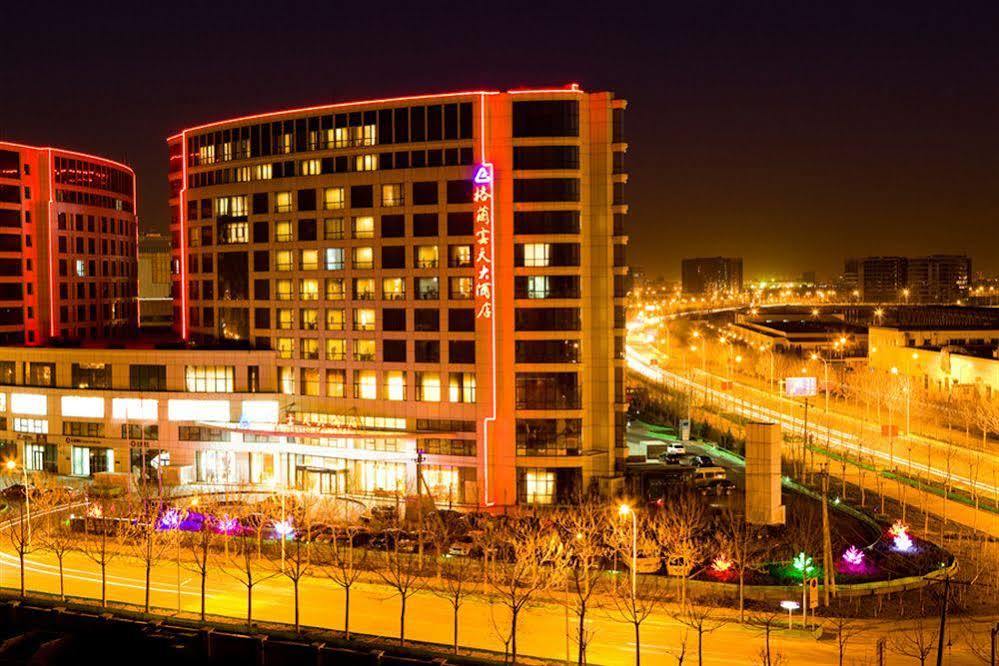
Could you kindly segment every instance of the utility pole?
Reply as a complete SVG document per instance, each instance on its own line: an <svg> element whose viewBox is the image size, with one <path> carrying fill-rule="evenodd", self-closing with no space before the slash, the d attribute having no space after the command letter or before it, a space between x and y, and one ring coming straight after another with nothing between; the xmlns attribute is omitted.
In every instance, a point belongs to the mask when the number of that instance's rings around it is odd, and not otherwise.
<svg viewBox="0 0 999 666"><path fill-rule="evenodd" d="M942 666L943 662L943 651L945 640L945 632L948 609L949 595L951 580L949 573L944 580L944 591L943 600L941 606L940 625L938 635L938 640L936 666Z"/></svg>
<svg viewBox="0 0 999 666"><path fill-rule="evenodd" d="M990 631L990 666L996 666L997 650L997 636L999 636L999 623L996 623Z"/></svg>
<svg viewBox="0 0 999 666"><path fill-rule="evenodd" d="M804 400L804 413L803 440L801 450L801 471L799 475L799 480L803 482L804 481L806 466L806 454L808 442L808 410L809 404L807 395Z"/></svg>
<svg viewBox="0 0 999 666"><path fill-rule="evenodd" d="M878 666L885 666L885 638L878 639L876 644L877 662Z"/></svg>
<svg viewBox="0 0 999 666"><path fill-rule="evenodd" d="M822 514L823 536L823 578L824 604L827 608L830 603L830 594L836 594L835 572L833 570L833 561L831 545L831 535L828 508L828 498L829 482L828 463L823 464L822 479Z"/></svg>
<svg viewBox="0 0 999 666"><path fill-rule="evenodd" d="M417 504L418 530L418 560L422 568L424 557L424 526L423 515L422 492L422 467L424 460L424 453L422 449L417 449L416 468Z"/></svg>

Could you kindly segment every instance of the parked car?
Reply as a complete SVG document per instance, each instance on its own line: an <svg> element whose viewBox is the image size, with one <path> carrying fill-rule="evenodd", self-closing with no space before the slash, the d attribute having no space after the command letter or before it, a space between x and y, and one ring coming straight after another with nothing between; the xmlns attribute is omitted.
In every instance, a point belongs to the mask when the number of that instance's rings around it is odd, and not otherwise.
<svg viewBox="0 0 999 666"><path fill-rule="evenodd" d="M465 557L471 556L475 546L473 536L464 536L452 542L448 549L448 556Z"/></svg>
<svg viewBox="0 0 999 666"><path fill-rule="evenodd" d="M698 491L705 496L711 495L722 496L729 496L735 489L735 484L727 479L714 479L698 487Z"/></svg>
<svg viewBox="0 0 999 666"><path fill-rule="evenodd" d="M684 455L686 452L684 444L681 442L676 441L666 442L666 453L674 455Z"/></svg>
<svg viewBox="0 0 999 666"><path fill-rule="evenodd" d="M391 523L398 520L398 511L396 507L391 505L376 505L364 512L360 517L361 522L366 523Z"/></svg>

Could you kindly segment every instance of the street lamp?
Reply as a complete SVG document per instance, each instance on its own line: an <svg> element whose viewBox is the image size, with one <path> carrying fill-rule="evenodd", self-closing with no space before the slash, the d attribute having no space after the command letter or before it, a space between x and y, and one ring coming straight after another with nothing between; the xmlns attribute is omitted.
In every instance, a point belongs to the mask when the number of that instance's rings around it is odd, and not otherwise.
<svg viewBox="0 0 999 666"><path fill-rule="evenodd" d="M631 507L627 504L621 504L619 507L619 516L624 517L630 515L632 520L632 551L631 574L631 586L632 600L633 608L635 602L637 590L637 518L635 513Z"/></svg>
<svg viewBox="0 0 999 666"><path fill-rule="evenodd" d="M810 358L813 360L817 360L822 362L824 366L825 401L824 411L828 414L829 400L829 390L828 361L817 353L812 353Z"/></svg>
<svg viewBox="0 0 999 666"><path fill-rule="evenodd" d="M31 531L30 496L26 466L24 463L24 458L22 458L22 463L21 467L22 475L22 484L24 488L26 523L26 543L30 545L31 537ZM13 474L17 467L17 463L13 460L8 460L5 465L7 470Z"/></svg>

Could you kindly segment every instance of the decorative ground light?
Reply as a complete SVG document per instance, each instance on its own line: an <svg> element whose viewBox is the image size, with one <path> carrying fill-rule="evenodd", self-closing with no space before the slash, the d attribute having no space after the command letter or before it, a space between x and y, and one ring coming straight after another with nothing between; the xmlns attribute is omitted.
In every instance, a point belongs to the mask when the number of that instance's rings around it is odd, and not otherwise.
<svg viewBox="0 0 999 666"><path fill-rule="evenodd" d="M710 576L718 580L729 580L735 577L736 573L733 561L723 553L713 560L708 570Z"/></svg>
<svg viewBox="0 0 999 666"><path fill-rule="evenodd" d="M805 554L803 551L796 556L792 562L792 568L802 575L808 575L814 572L815 568L813 564L813 559Z"/></svg>
<svg viewBox="0 0 999 666"><path fill-rule="evenodd" d="M821 575L821 568L814 564L814 560L804 552L800 552L791 562L776 569L772 570L774 574L801 585L802 579Z"/></svg>
<svg viewBox="0 0 999 666"><path fill-rule="evenodd" d="M914 553L917 549L908 532L909 527L900 520L897 520L889 529L889 534L893 542L891 548L893 551L901 553Z"/></svg>
<svg viewBox="0 0 999 666"><path fill-rule="evenodd" d="M857 575L868 574L871 567L867 562L865 552L855 546L851 545L843 554L838 568L840 572Z"/></svg>

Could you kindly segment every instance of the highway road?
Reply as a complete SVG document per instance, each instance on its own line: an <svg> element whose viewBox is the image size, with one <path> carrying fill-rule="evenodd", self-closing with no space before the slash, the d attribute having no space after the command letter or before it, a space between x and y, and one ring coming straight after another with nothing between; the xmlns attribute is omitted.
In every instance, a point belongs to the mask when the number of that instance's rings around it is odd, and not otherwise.
<svg viewBox="0 0 999 666"><path fill-rule="evenodd" d="M519 635L520 653L556 661L566 659L566 607L550 601L527 609L522 615ZM388 586L371 582L358 583L352 593L351 630L391 638L398 637L399 603ZM595 664L631 664L635 658L632 626L622 623L612 607L593 610L587 626L592 635L588 662ZM686 632L688 638L686 663L696 663L696 635L660 608L642 625L642 663L653 665L677 664L675 656ZM756 663L763 639L761 629L740 626L731 613L726 613L727 621L705 637L704 664L712 665ZM460 640L463 646L502 651L500 635L508 626L504 608L479 595L470 599L460 610ZM451 644L451 607L445 600L425 590L409 600L407 615L407 638ZM309 576L301 582L302 623L306 625L334 629L343 628L343 592L327 580ZM783 655L788 664L836 664L836 642L828 637L820 641L801 629L787 631L781 615L781 627L772 636L773 649ZM293 622L293 595L290 580L279 576L260 583L254 590L254 618L263 622ZM208 613L239 619L245 618L246 589L236 580L218 571L209 575L207 599ZM114 562L108 588L110 600L141 606L144 593L142 561L123 557ZM67 593L77 597L100 598L100 580L97 566L81 554L72 553L65 563ZM872 663L877 638L889 632L902 630L905 625L864 620L866 631L848 645L848 663ZM152 603L169 614L177 610L178 584L175 562L158 565L153 574ZM29 558L26 572L28 589L58 594L57 562L47 553L39 552ZM199 579L181 568L179 596L182 612L196 614L200 605ZM0 585L9 588L17 584L18 562L10 552L0 553ZM948 664L959 665L977 663L957 638L948 650ZM912 662L889 654L888 664ZM575 659L575 644L569 645L570 659Z"/></svg>

